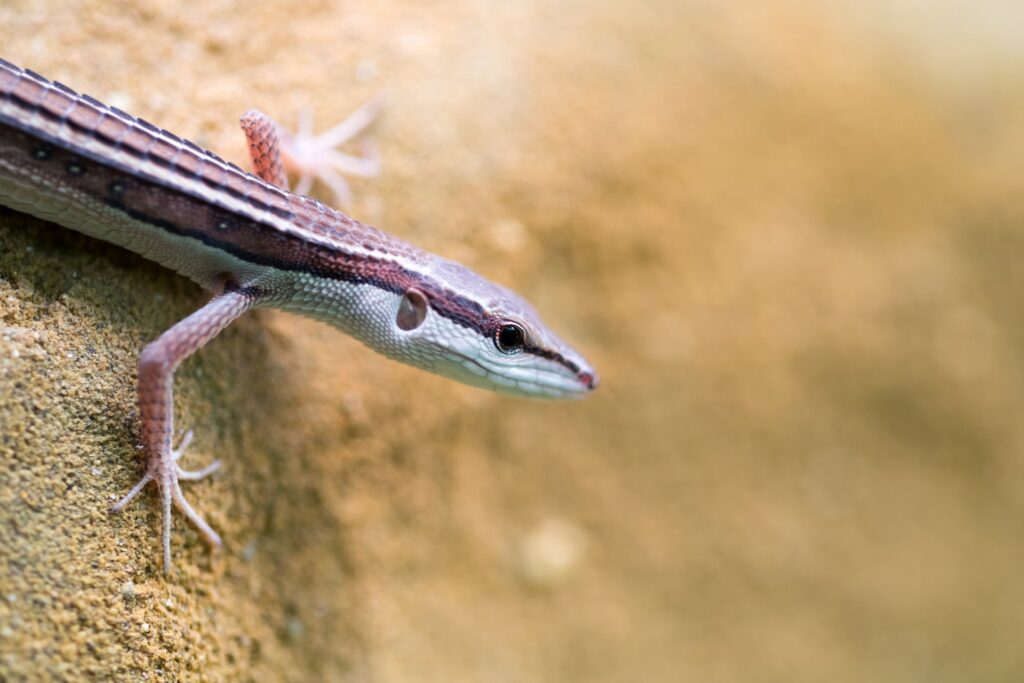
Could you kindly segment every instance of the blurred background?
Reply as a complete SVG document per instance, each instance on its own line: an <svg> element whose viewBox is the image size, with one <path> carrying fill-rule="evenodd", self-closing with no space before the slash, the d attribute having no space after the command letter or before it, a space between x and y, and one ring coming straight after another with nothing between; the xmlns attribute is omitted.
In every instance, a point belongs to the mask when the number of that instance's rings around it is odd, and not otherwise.
<svg viewBox="0 0 1024 683"><path fill-rule="evenodd" d="M289 125L308 107L322 128L380 92L388 105L372 135L385 163L381 179L356 183L354 216L464 263L525 294L602 372L602 388L583 403L549 404L492 396L386 362L326 327L269 312L241 325L179 374L179 421L197 428L199 451L224 456L227 472L190 495L230 541L213 560L195 538L175 550L185 578L165 582L156 571L154 497L118 533L134 559L81 590L116 593L128 575L143 599L99 602L64 621L8 606L8 615L34 627L7 633L8 666L47 667L79 657L97 671L218 679L435 681L1009 681L1024 678L1024 307L1024 4L1006 1L712 3L699 1L265 3L77 2L5 1L0 7L1 55L246 163L237 115L255 105ZM116 477L95 484L106 497L130 481L131 348L126 348L113 430L121 449L102 457ZM110 288L144 268L183 316L204 296L155 267L114 257L83 271L113 267ZM108 248L37 226L7 238L68 254ZM102 653L46 646L69 635L104 642ZM151 338L170 322L165 309L137 339ZM172 627L130 637L142 622ZM210 419L231 426L200 439ZM100 540L114 522L97 515ZM18 583L25 592L63 589Z"/></svg>

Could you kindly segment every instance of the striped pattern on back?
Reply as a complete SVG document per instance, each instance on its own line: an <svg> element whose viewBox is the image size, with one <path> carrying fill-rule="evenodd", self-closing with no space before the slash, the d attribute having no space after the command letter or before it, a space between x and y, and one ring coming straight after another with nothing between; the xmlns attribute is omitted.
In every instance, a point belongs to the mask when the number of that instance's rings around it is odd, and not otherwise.
<svg viewBox="0 0 1024 683"><path fill-rule="evenodd" d="M422 251L381 231L361 223L311 198L284 191L242 170L219 156L152 124L44 77L0 59L0 121L63 147L71 148L83 156L132 174L137 174L225 209L234 211L286 233L294 233L307 240L355 255L386 256L412 267L422 263Z"/></svg>
<svg viewBox="0 0 1024 683"><path fill-rule="evenodd" d="M414 287L424 293L437 313L487 337L496 323L473 293L489 298L497 289L467 269L429 254L401 240L359 222L311 198L281 190L188 141L37 74L0 60L0 133L4 126L107 168L111 179L121 173L127 185L149 184L112 194L111 185L90 172L65 181L136 220L171 234L198 240L207 246L250 263L327 279L369 284L398 294ZM175 193L189 198L188 208L175 201Z"/></svg>
<svg viewBox="0 0 1024 683"><path fill-rule="evenodd" d="M17 190L9 198L11 205L67 226L122 245L206 284L230 257L233 269L255 279L238 283L258 289L269 278L283 276L263 294L275 297L273 305L337 323L376 348L387 353L362 306L382 292L400 295L391 301L396 307L402 295L415 288L438 315L479 335L471 343L494 338L508 318L532 321L542 343L524 343L520 351L564 366L592 387L592 375L581 371L574 352L542 326L532 308L512 292L490 282L461 265L427 253L310 198L279 189L190 142L124 112L0 59L0 170L5 170L8 187L30 188L39 204L18 200ZM133 227L114 235L95 208L107 210ZM376 295L352 286L345 296L323 294L339 281L373 287ZM40 208L56 204L56 212Z"/></svg>

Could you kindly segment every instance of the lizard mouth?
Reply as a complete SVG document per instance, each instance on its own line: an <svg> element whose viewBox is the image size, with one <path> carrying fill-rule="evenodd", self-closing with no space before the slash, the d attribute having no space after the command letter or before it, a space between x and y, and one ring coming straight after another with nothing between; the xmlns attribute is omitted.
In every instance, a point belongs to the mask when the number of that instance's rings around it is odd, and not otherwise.
<svg viewBox="0 0 1024 683"><path fill-rule="evenodd" d="M479 360L459 353L453 355L469 375L469 383L484 386L501 392L521 395L552 398L582 398L600 383L597 377L591 370L570 374L564 371L561 365L555 365L553 369L535 366L510 366L492 367Z"/></svg>

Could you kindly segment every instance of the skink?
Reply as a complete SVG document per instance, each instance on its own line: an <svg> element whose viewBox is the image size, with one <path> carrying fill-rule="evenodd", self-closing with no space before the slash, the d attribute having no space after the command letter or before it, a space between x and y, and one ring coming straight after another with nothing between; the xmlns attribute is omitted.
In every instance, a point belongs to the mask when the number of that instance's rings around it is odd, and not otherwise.
<svg viewBox="0 0 1024 683"><path fill-rule="evenodd" d="M214 546L221 538L185 500L179 481L199 479L216 469L217 463L198 471L183 470L177 462L190 437L173 450L173 375L177 366L248 309L271 306L331 323L384 355L469 384L508 393L549 398L582 397L598 386L597 374L585 360L543 324L532 307L518 296L456 263L421 250L308 197L288 192L277 124L254 110L241 119L256 175L248 174L194 143L0 59L0 203L125 248L172 269L215 293L211 301L142 348L138 368L138 400L146 465L144 476L113 509L120 510L150 482L156 482L162 502L163 567L170 572L171 507L176 505Z"/></svg>

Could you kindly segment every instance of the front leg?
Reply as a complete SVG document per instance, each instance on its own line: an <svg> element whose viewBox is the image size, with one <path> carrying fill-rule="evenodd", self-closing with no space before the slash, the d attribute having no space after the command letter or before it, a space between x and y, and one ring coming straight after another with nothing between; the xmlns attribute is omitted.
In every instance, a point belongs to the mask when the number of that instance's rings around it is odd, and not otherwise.
<svg viewBox="0 0 1024 683"><path fill-rule="evenodd" d="M308 116L303 117L298 132L289 134L268 116L256 110L251 110L243 116L240 123L247 140L255 174L261 179L282 189L288 190L287 171L300 175L294 193L305 195L309 192L315 180L320 180L333 192L335 204L346 209L351 203L351 191L344 176L373 177L380 173L380 162L372 145L366 144L362 157L339 152L336 148L360 136L379 116L380 100L374 100L364 105L335 127L318 135L313 134L311 121Z"/></svg>
<svg viewBox="0 0 1024 683"><path fill-rule="evenodd" d="M287 176L282 162L278 127L275 121L258 110L249 110L241 119L240 123L246 138L255 175L261 179L283 190L288 190Z"/></svg>
<svg viewBox="0 0 1024 683"><path fill-rule="evenodd" d="M138 396L143 444L147 457L146 473L130 492L110 509L119 513L151 480L157 483L161 496L163 515L163 566L166 574L171 570L170 538L172 502L189 518L212 545L220 546L220 538L184 498L178 481L199 479L213 472L220 464L216 462L197 472L184 471L176 462L191 439L191 431L176 451L170 447L173 428L173 374L178 365L210 340L234 320L257 303L260 297L256 291L229 286L203 307L176 324L143 349L139 359Z"/></svg>

